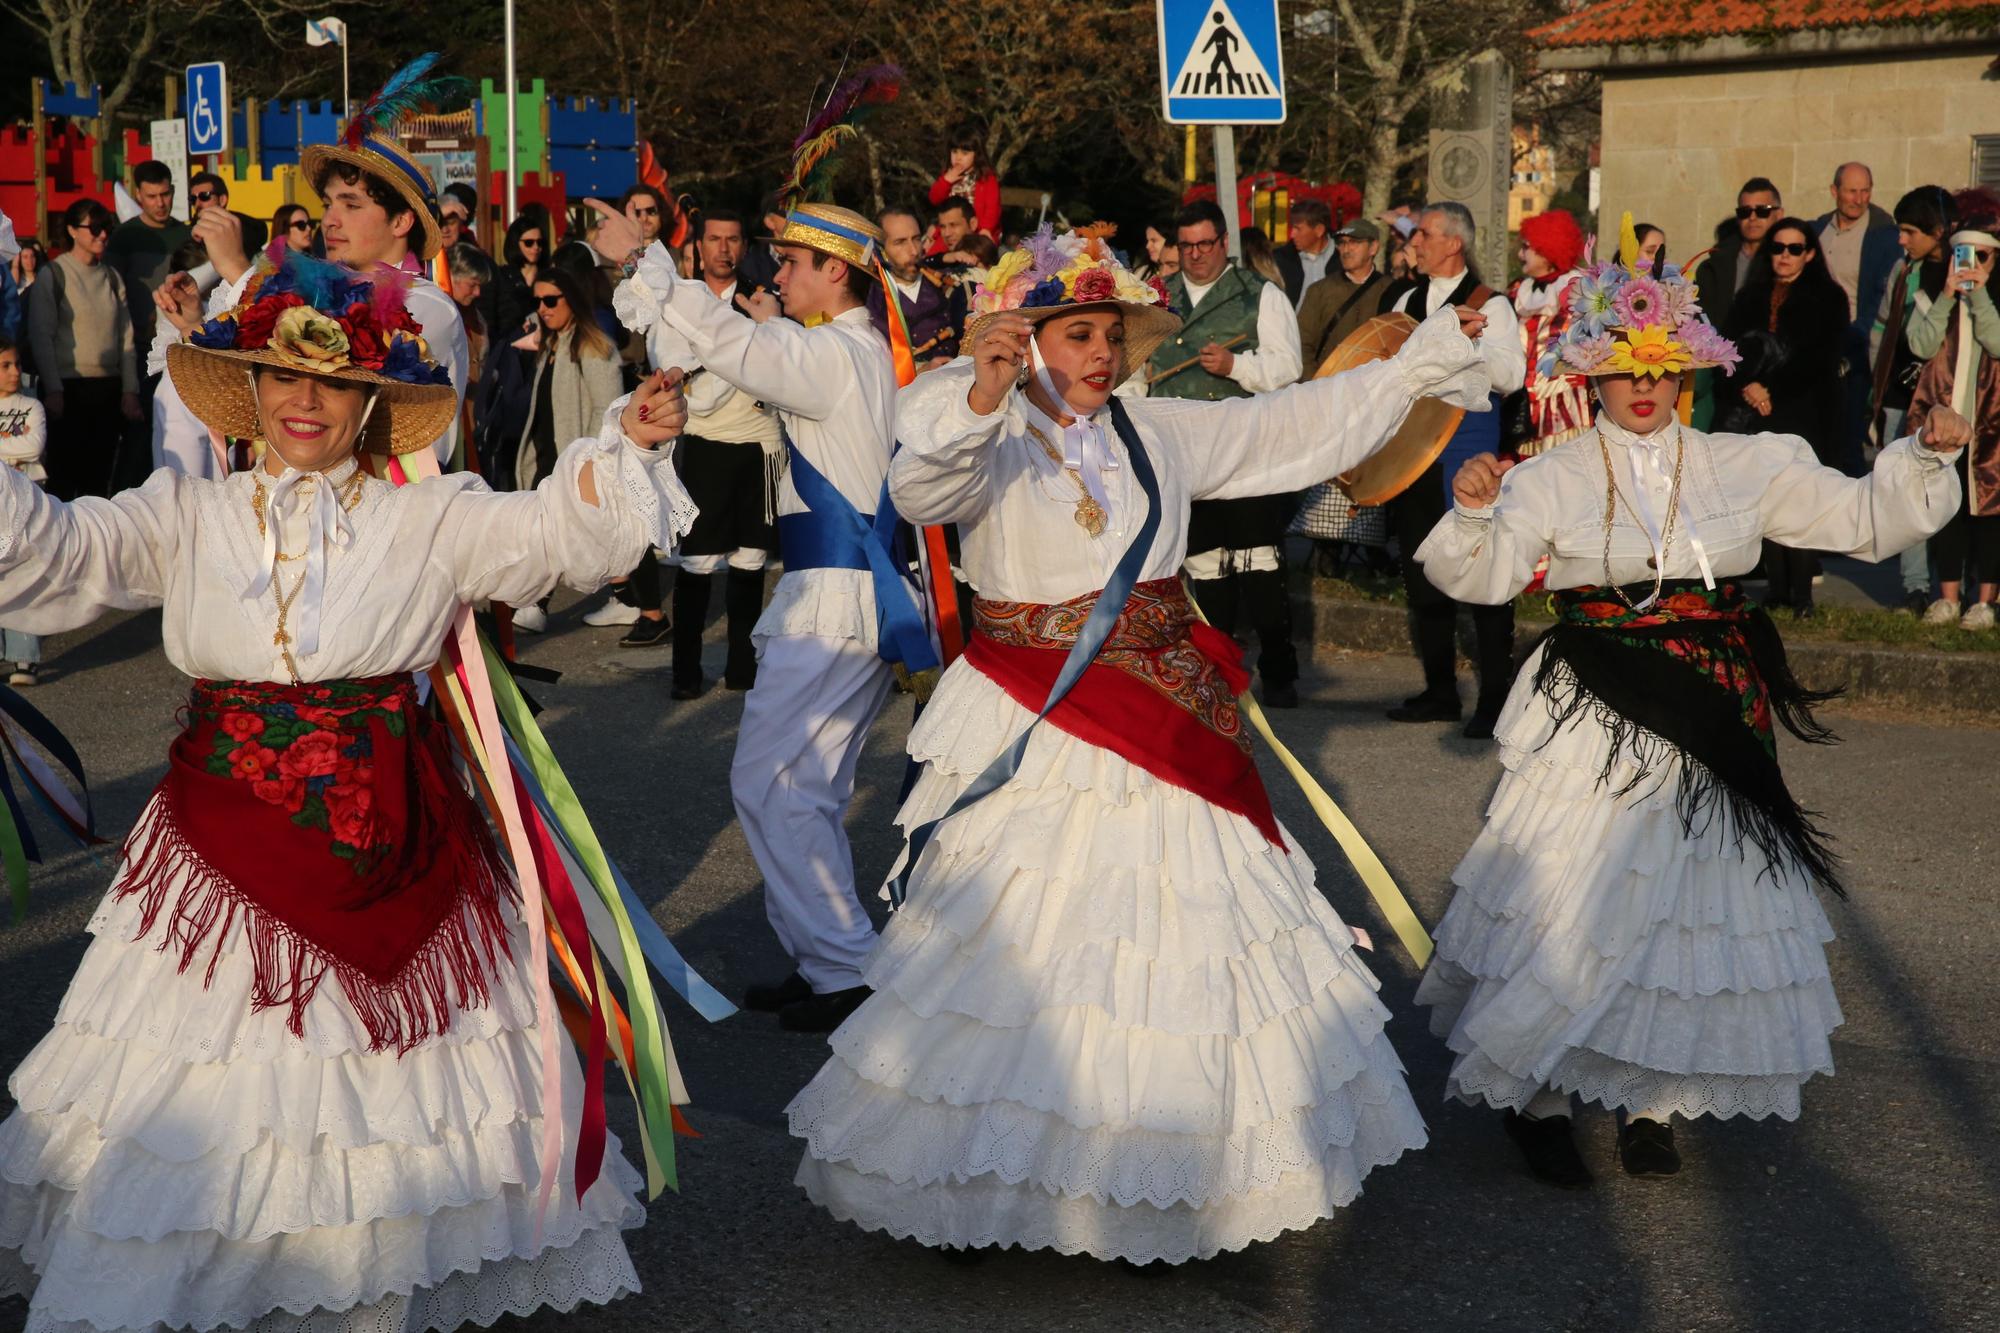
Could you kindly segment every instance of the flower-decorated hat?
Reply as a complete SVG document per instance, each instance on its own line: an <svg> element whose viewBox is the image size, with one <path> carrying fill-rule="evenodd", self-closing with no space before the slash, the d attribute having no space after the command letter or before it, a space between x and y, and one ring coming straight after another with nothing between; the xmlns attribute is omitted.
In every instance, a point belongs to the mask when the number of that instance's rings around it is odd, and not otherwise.
<svg viewBox="0 0 2000 1333"><path fill-rule="evenodd" d="M201 422L228 437L248 439L262 435L250 371L257 365L279 366L349 383L374 386L377 400L360 443L376 454L403 454L425 447L447 430L456 414L456 396L447 370L436 362L403 300L409 278L387 266L365 275L290 250L280 236L260 258L237 306L216 316L168 350L168 364L176 390Z"/></svg>
<svg viewBox="0 0 2000 1333"><path fill-rule="evenodd" d="M1700 308L1695 286L1677 267L1662 260L1642 269L1631 214L1623 215L1618 260L1606 260L1582 274L1568 289L1569 322L1561 342L1545 357L1541 369L1544 376L1561 373L1588 376L1620 374L1654 377L1714 367L1731 374L1741 358L1734 344L1717 331Z"/></svg>
<svg viewBox="0 0 2000 1333"><path fill-rule="evenodd" d="M411 249L424 261L432 259L442 245L436 188L428 172L394 140L396 122L425 103L440 102L464 93L471 86L467 80L454 76L427 77L441 56L432 51L416 58L397 72L351 116L339 144L306 146L300 153L300 166L312 189L323 197L328 179L337 165L349 165L383 181L410 205L416 220L410 239Z"/></svg>
<svg viewBox="0 0 2000 1333"><path fill-rule="evenodd" d="M1014 313L1034 321L1092 306L1115 305L1123 312L1125 326L1123 381L1144 366L1162 341L1180 328L1180 320L1170 310L1165 286L1157 279L1141 280L1123 265L1106 242L1116 229L1108 224L1085 226L1059 236L1045 223L1033 236L990 268L971 270L965 280L975 284L963 345L972 348L999 314Z"/></svg>

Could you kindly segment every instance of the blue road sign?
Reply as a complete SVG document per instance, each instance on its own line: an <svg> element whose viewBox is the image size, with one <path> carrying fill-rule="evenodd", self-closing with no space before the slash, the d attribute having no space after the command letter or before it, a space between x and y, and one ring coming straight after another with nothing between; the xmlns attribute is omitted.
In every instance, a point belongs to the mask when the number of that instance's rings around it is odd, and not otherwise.
<svg viewBox="0 0 2000 1333"><path fill-rule="evenodd" d="M1159 0L1157 14L1164 115L1173 124L1277 124L1286 118L1282 57L1277 0Z"/></svg>
<svg viewBox="0 0 2000 1333"><path fill-rule="evenodd" d="M230 118L225 66L220 61L189 65L185 71L185 102L188 133L187 151L191 154L223 154L229 151Z"/></svg>

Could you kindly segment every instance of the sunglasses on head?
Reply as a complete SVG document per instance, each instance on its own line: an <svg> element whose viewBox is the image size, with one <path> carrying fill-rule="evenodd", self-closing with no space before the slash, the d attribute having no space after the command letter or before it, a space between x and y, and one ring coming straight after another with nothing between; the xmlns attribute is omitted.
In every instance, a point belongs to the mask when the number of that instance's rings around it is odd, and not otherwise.
<svg viewBox="0 0 2000 1333"><path fill-rule="evenodd" d="M548 309L553 309L562 303L565 298L559 295L540 295L536 298L541 307Z"/></svg>
<svg viewBox="0 0 2000 1333"><path fill-rule="evenodd" d="M1780 205L1760 204L1758 205L1739 205L1735 211L1735 216L1741 221L1752 217L1763 218L1768 218L1778 211Z"/></svg>
<svg viewBox="0 0 2000 1333"><path fill-rule="evenodd" d="M1774 254L1783 254L1795 257L1802 257L1812 251L1813 247L1803 242L1790 242L1786 243L1771 243L1771 249Z"/></svg>

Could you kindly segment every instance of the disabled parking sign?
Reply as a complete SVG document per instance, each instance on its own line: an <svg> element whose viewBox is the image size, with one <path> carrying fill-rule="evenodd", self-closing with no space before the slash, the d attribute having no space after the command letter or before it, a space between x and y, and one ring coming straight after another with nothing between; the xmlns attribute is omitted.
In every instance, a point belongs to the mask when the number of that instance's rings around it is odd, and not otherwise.
<svg viewBox="0 0 2000 1333"><path fill-rule="evenodd" d="M1164 116L1169 124L1277 124L1286 118L1277 0L1159 0L1157 12Z"/></svg>

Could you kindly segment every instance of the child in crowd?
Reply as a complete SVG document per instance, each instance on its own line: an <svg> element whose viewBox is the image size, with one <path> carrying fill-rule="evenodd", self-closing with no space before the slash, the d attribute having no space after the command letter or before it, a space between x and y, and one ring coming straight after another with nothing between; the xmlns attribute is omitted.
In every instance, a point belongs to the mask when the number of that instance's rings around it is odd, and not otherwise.
<svg viewBox="0 0 2000 1333"><path fill-rule="evenodd" d="M0 335L0 462L23 472L34 482L46 480L42 460L46 439L46 415L40 400L22 393L22 373L19 350L12 340ZM8 684L19 687L35 685L42 644L38 636L0 627L0 663L11 663Z"/></svg>

